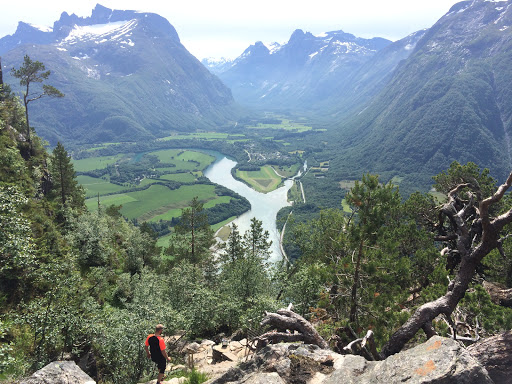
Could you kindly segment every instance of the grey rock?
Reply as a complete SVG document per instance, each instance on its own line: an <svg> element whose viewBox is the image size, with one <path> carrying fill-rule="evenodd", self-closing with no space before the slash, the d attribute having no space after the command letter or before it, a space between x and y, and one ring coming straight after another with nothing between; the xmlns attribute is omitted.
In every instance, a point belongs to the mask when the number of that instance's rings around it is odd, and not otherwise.
<svg viewBox="0 0 512 384"><path fill-rule="evenodd" d="M484 339L468 347L468 352L481 364L486 368L492 380L497 384L512 384L512 331L509 331L502 334Z"/></svg>
<svg viewBox="0 0 512 384"><path fill-rule="evenodd" d="M278 375L280 374L273 372L275 373L267 373L253 374L248 377L244 380L244 384L285 384L285 381Z"/></svg>
<svg viewBox="0 0 512 384"><path fill-rule="evenodd" d="M489 384L493 383L485 369L455 340L435 336L425 343L390 357L384 361L376 362L363 362L358 356L347 356L332 374L324 382L325 384L346 383L372 384L383 383L423 383L448 384L452 383L475 384Z"/></svg>
<svg viewBox="0 0 512 384"><path fill-rule="evenodd" d="M391 384L396 383L421 384L489 384L493 383L486 370L467 350L454 340L435 336L425 343L378 362L365 360L362 356L340 355L328 350L324 350L314 346L286 343L267 346L256 354L251 361L240 365L219 378L209 381L212 384L237 383L275 383L342 384ZM277 380L276 375L282 381L270 381Z"/></svg>
<svg viewBox="0 0 512 384"><path fill-rule="evenodd" d="M36 372L31 376L25 380L21 381L21 384L45 384L49 383L56 384L97 384L94 380L84 372L72 361L57 361L49 364Z"/></svg>

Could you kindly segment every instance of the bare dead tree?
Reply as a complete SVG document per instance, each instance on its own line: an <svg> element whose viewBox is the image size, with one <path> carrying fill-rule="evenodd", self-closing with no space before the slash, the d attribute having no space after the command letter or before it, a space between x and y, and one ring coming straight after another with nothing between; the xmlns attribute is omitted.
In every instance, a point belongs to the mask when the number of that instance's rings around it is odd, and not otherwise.
<svg viewBox="0 0 512 384"><path fill-rule="evenodd" d="M274 313L266 312L261 324L263 326L278 330L277 332L273 331L265 333L254 340L257 349L263 348L270 343L303 341L304 343L316 345L324 349L329 349L328 343L323 339L310 322L291 310L291 308L283 308Z"/></svg>
<svg viewBox="0 0 512 384"><path fill-rule="evenodd" d="M381 351L381 358L385 358L402 350L404 346L420 329L424 329L428 337L433 336L432 322L437 316L442 314L449 318L460 301L464 296L480 262L493 250L499 248L502 241L504 226L512 222L512 208L502 214L492 217L490 209L501 200L512 184L512 172L505 181L489 198L482 199L480 188L476 180L463 184L458 185L449 192L447 202L441 207L439 215L439 228L444 227L444 222L447 218L449 222L450 233L441 235L446 238L452 239L453 248L448 251L457 254L460 261L454 280L448 284L446 295L420 306L414 313L391 337ZM462 190L469 191L465 193L466 199L462 199Z"/></svg>

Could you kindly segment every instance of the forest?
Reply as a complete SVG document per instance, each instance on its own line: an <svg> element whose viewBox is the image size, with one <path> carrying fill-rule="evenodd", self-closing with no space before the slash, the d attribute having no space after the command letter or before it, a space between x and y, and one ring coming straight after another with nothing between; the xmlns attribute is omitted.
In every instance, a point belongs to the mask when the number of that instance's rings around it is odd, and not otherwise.
<svg viewBox="0 0 512 384"><path fill-rule="evenodd" d="M314 209L316 217L295 225L292 236L297 255L293 263L269 264L269 236L256 218L245 234L233 225L225 246L216 246L207 211L196 197L173 224L169 246L164 249L157 247L155 230L145 223L135 223L123 217L118 206L100 206L93 212L86 210L85 196L66 148L60 143L50 152L28 123L28 108L0 80L0 380L13 380L27 375L55 359L95 358L95 372L90 373L101 383L135 383L150 378L153 366L144 353L143 342L156 323L164 323L169 333L183 329L190 340L256 329L264 311L274 311L293 302L296 311L313 323L335 352L370 329L374 332L380 359L399 351L408 343L419 342L435 334L474 340L512 328L511 303L492 297L484 287L491 284L503 291L512 287L511 196L506 193L512 184L512 175L503 184L473 163L454 163L433 178L433 187L443 199L423 192L402 197L394 184L381 182L378 175L364 174L346 194L338 189L338 208L319 210L305 205L303 212ZM340 204L343 197L350 208L348 213Z"/></svg>

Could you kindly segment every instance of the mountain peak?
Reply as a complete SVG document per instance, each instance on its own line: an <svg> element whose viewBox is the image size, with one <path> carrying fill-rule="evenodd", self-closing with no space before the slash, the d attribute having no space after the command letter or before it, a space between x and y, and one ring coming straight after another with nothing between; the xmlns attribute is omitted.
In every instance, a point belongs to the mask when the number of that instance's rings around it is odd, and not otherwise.
<svg viewBox="0 0 512 384"><path fill-rule="evenodd" d="M304 38L306 35L302 29L296 29L292 34L289 40L289 44L290 43L294 41L298 41L304 39Z"/></svg>
<svg viewBox="0 0 512 384"><path fill-rule="evenodd" d="M105 7L98 3L93 10L91 15L91 19L94 20L103 21L108 20L111 16L113 12L113 10L109 8Z"/></svg>

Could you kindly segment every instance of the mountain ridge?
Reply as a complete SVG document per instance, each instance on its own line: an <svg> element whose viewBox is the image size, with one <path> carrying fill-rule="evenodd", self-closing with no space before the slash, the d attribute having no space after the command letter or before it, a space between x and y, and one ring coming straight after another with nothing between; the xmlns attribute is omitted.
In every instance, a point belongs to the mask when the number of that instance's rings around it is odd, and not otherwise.
<svg viewBox="0 0 512 384"><path fill-rule="evenodd" d="M239 107L235 104L230 91L216 76L207 71L193 55L182 45L174 27L164 18L156 14L133 11L116 11L97 4L90 17L84 18L64 13L47 33L25 23L20 23L15 34L0 39L0 53L11 45L15 40L23 42L3 54L4 69L19 66L25 54L44 63L52 72L51 83L67 95L62 100L49 100L31 105L32 124L44 138L54 144L58 141L80 143L93 142L146 140L169 135L172 130L188 131L230 125L239 113ZM8 82L15 84L15 80L6 76Z"/></svg>
<svg viewBox="0 0 512 384"><path fill-rule="evenodd" d="M512 58L512 36L508 27L512 22L511 1L495 2L477 0L458 3L424 34L409 57L395 72L388 84L360 115L356 116L338 132L337 138L345 149L334 158L335 166L347 168L349 164L353 172L339 173L336 177L359 177L360 173L369 171L385 175L388 180L395 176L405 177L404 186L409 189L414 185L429 185L431 174L436 174L454 161L465 163L469 161L490 169L499 177L505 177L512 165L509 141L512 128L512 103L509 97L512 84L512 74L507 65Z"/></svg>
<svg viewBox="0 0 512 384"><path fill-rule="evenodd" d="M211 60L203 60L203 64L216 74L232 89L234 97L240 104L259 109L281 112L294 111L299 113L322 115L328 114L336 118L340 113L337 107L347 112L351 109L343 107L344 103L353 105L353 93L359 88L364 88L369 97L380 87L380 83L373 85L368 82L363 86L365 76L380 80L386 77L403 58L409 54L410 49L401 48L404 52L398 52L392 48L388 49L386 58L382 60L380 53L392 46L400 46L401 42L393 42L378 36L367 40L341 30L331 31L316 35L297 28L291 35L288 42L282 44L276 43L266 44L260 41L251 45L235 60L224 60L219 63ZM421 32L408 36L410 46L414 46ZM383 72L382 76L376 76L375 71ZM368 73L360 72L365 67ZM357 73L361 79L354 79ZM385 64L375 70L380 63ZM366 102L366 97L358 102Z"/></svg>

